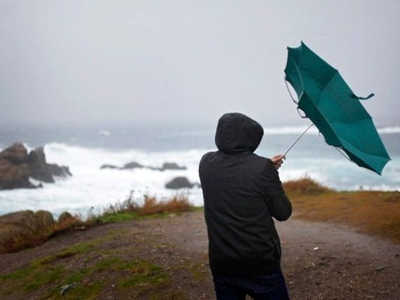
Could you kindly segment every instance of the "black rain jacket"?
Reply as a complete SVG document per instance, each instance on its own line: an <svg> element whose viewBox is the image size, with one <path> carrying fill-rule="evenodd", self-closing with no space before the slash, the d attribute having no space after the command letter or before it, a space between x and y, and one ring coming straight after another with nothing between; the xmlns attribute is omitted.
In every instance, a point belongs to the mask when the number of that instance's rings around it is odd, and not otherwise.
<svg viewBox="0 0 400 300"><path fill-rule="evenodd" d="M271 160L257 155L253 153L260 143L263 135L263 128L255 121L240 113L229 113L222 116L218 123L215 139L219 151L206 153L202 158L199 167L199 172L204 200L205 213L209 242L209 253L210 267L213 273L224 275L260 275L271 269L280 267L281 250L280 241L272 217L280 221L284 221L290 217L292 210L291 204L284 191L277 171Z"/></svg>

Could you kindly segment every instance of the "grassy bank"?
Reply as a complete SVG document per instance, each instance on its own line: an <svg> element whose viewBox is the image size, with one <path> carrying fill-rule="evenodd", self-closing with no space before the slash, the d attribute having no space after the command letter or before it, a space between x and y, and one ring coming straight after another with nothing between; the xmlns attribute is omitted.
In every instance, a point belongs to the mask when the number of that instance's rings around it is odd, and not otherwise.
<svg viewBox="0 0 400 300"><path fill-rule="evenodd" d="M20 251L28 248L32 248L42 244L52 238L67 232L79 230L84 230L90 227L107 223L127 221L128 220L161 217L171 214L177 214L195 209L190 205L187 195L176 195L171 198L164 201L160 201L154 197L150 196L144 196L144 199L135 199L132 192L123 202L118 202L103 209L102 214L90 214L85 218L78 214L72 215L67 212L62 213L57 222L54 222L49 226L37 228L32 224L21 224L25 230L16 230L10 229L7 237L0 240L1 243L0 252L10 253ZM36 218L40 218L39 214Z"/></svg>
<svg viewBox="0 0 400 300"><path fill-rule="evenodd" d="M336 191L323 186L309 178L304 178L299 180L285 182L284 187L293 204L294 217L309 221L333 222L349 226L361 232L378 236L400 244L400 192L365 191L345 192ZM160 217L192 210L187 195L177 195L165 201L159 201L154 197L146 196L139 201L131 194L122 202L118 202L105 208L101 214L97 215L92 214L85 219L78 215L62 214L57 222L52 226L39 231L29 231L29 235L16 233L5 245L6 252L10 253L37 246L51 238L69 231L79 230L105 223L118 222L135 219Z"/></svg>
<svg viewBox="0 0 400 300"><path fill-rule="evenodd" d="M313 221L332 222L346 225L360 232L377 236L390 240L395 243L400 244L400 192L365 191L343 192L332 190L317 183L308 178L284 183L285 190L288 194L293 204L294 212L294 217L309 221Z"/></svg>
<svg viewBox="0 0 400 300"><path fill-rule="evenodd" d="M191 285L199 285L206 280L207 269L205 256L189 260L185 256L181 256L174 245L161 241L159 235L154 234L149 226L147 232L140 232L135 225L131 226L125 226L120 222L91 229L85 240L78 242L68 242L69 238L65 235L66 239L58 239L58 243L62 245L61 251L53 250L47 254L37 251L34 256L19 268L3 273L0 269L0 299L130 299L188 299L185 293L176 287L183 279ZM139 220L155 225L158 220ZM131 235L132 227L137 231ZM29 253L35 252L32 248ZM94 233L98 230L102 233Z"/></svg>

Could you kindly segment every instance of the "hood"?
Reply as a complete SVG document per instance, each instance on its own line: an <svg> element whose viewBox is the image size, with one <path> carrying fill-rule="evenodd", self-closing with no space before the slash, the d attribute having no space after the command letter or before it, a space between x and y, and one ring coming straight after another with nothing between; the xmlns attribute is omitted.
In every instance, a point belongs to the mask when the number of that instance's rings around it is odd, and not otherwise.
<svg viewBox="0 0 400 300"><path fill-rule="evenodd" d="M216 145L220 151L230 153L249 151L254 152L259 145L263 136L263 129L261 125L247 116L240 113L226 113L219 119L216 132L215 141Z"/></svg>

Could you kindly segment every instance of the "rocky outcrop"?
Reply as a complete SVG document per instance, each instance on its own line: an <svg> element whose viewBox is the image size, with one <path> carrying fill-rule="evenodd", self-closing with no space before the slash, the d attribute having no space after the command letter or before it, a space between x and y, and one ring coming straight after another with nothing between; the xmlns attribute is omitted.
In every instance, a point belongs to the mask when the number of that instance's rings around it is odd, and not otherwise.
<svg viewBox="0 0 400 300"><path fill-rule="evenodd" d="M179 166L177 163L172 163L166 162L160 167L145 166L140 164L140 163L135 162L131 162L126 164L122 167L119 167L114 165L106 164L101 166L100 168L103 169L116 169L120 170L135 169L141 169L143 168L157 171L174 170L186 170L186 167Z"/></svg>
<svg viewBox="0 0 400 300"><path fill-rule="evenodd" d="M114 165L109 164L105 164L100 167L100 169L116 169L120 170L133 169L140 168L144 168L146 167L136 162L130 162L121 167Z"/></svg>
<svg viewBox="0 0 400 300"><path fill-rule="evenodd" d="M114 165L109 164L105 164L101 166L100 169L120 169L120 168Z"/></svg>
<svg viewBox="0 0 400 300"><path fill-rule="evenodd" d="M40 147L29 153L28 158L28 162L31 172L31 177L37 180L45 182L50 183L54 182L54 177L62 177L71 176L71 174L68 167L63 166L59 166L55 164L48 164L45 157L44 148Z"/></svg>
<svg viewBox="0 0 400 300"><path fill-rule="evenodd" d="M185 177L176 177L166 184L165 187L168 189L178 189L187 188L191 188L195 186L196 185L192 183Z"/></svg>
<svg viewBox="0 0 400 300"><path fill-rule="evenodd" d="M175 163L171 163L167 162L163 164L162 168L160 168L161 171L168 170L186 170L186 167L182 167Z"/></svg>
<svg viewBox="0 0 400 300"><path fill-rule="evenodd" d="M144 168L144 166L136 162L131 162L126 164L120 169L129 169Z"/></svg>
<svg viewBox="0 0 400 300"><path fill-rule="evenodd" d="M54 182L54 177L64 177L71 176L71 174L68 167L64 166L59 166L55 164L48 164L45 157L44 148L40 147L30 152L29 155L25 146L19 143L16 143L0 152L0 190L5 189L28 188L33 188L37 187L30 180L30 178L43 182L50 183Z"/></svg>

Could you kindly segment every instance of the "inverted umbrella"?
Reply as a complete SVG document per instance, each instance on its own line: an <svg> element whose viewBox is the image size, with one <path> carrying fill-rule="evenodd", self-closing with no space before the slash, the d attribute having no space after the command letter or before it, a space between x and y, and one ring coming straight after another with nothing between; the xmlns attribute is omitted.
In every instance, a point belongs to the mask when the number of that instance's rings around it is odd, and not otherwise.
<svg viewBox="0 0 400 300"><path fill-rule="evenodd" d="M290 83L298 97L298 101L294 100L298 104L298 110L304 111L305 117L310 119L324 137L326 143L344 151L350 160L354 162L359 166L369 169L380 174L390 158L375 127L371 117L361 104L359 99L367 99L373 96L372 94L365 98L359 97L355 95L336 69L331 66L311 50L302 42L299 48L288 48L288 57L285 69L286 81Z"/></svg>

